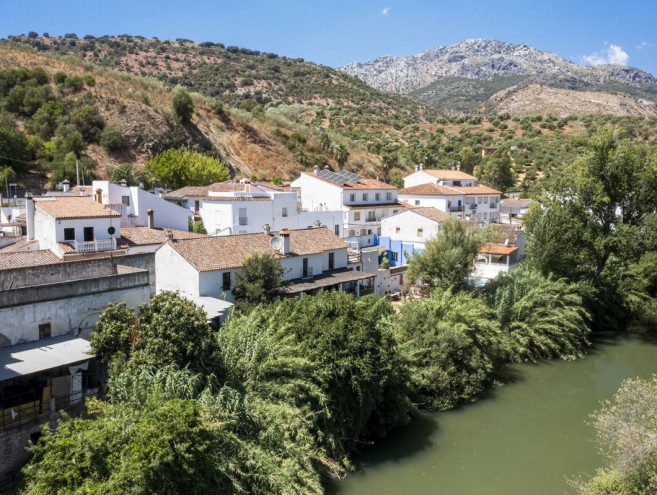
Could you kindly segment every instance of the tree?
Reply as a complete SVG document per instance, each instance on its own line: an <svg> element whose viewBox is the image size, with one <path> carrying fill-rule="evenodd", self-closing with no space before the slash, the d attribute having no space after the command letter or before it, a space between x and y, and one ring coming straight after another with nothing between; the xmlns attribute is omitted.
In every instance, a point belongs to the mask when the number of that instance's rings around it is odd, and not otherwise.
<svg viewBox="0 0 657 495"><path fill-rule="evenodd" d="M508 152L505 148L500 148L487 157L480 165L479 177L482 182L487 185L505 192L514 186L515 182L512 166L511 158Z"/></svg>
<svg viewBox="0 0 657 495"><path fill-rule="evenodd" d="M488 236L488 231L474 227L468 228L461 220L453 219L441 223L437 237L426 242L425 250L412 258L409 264L407 279L410 283L417 281L427 285L430 290L435 288L452 289L457 292L468 287L468 281L474 262L475 258Z"/></svg>
<svg viewBox="0 0 657 495"><path fill-rule="evenodd" d="M121 150L125 148L125 139L122 133L118 130L110 126L106 126L102 131L100 137L100 144L108 151L113 152Z"/></svg>
<svg viewBox="0 0 657 495"><path fill-rule="evenodd" d="M404 187L403 177L401 173L399 171L395 171L392 175L390 182L390 184L398 188L399 189L403 189Z"/></svg>
<svg viewBox="0 0 657 495"><path fill-rule="evenodd" d="M574 359L583 355L584 350L590 343L588 339L590 332L588 324L590 316L584 306L582 297L578 292L578 287L554 276L543 276L540 272L522 267L504 274L492 281L484 289L490 303L495 310L502 329L508 339L510 354L506 357L513 360L530 361L546 358Z"/></svg>
<svg viewBox="0 0 657 495"><path fill-rule="evenodd" d="M438 289L429 298L410 301L403 306L400 317L394 324L396 337L409 365L414 402L431 409L449 409L463 402L471 402L481 395L491 378L496 357L502 352L500 330L493 311L480 299L464 293L456 294Z"/></svg>
<svg viewBox="0 0 657 495"><path fill-rule="evenodd" d="M168 184L171 188L176 189L186 186L202 186L228 180L230 176L228 169L218 159L188 150L175 150L169 149L155 156L145 164L145 170L158 178L164 183Z"/></svg>
<svg viewBox="0 0 657 495"><path fill-rule="evenodd" d="M271 302L278 296L280 290L286 283L282 277L287 271L273 254L255 252L245 258L242 268L236 273L234 285L231 289L236 299L237 307L243 310L254 306Z"/></svg>
<svg viewBox="0 0 657 495"><path fill-rule="evenodd" d="M98 113L94 107L90 105L83 105L71 114L71 121L81 134L85 141L90 142L98 142L100 139L102 131L105 125L102 117Z"/></svg>
<svg viewBox="0 0 657 495"><path fill-rule="evenodd" d="M132 165L129 163L125 163L113 169L109 175L110 182L119 184L122 180L126 180L127 186L134 186L139 185L133 176Z"/></svg>
<svg viewBox="0 0 657 495"><path fill-rule="evenodd" d="M0 124L0 150L3 150L0 154L0 166L10 166L16 170L20 171L25 169L25 162L32 160L34 158L29 139L24 133L5 124Z"/></svg>
<svg viewBox="0 0 657 495"><path fill-rule="evenodd" d="M601 409L593 414L593 422L602 451L609 461L609 466L598 471L592 479L585 483L577 482L573 483L582 495L626 494L630 495L651 494L657 493L657 375L653 375L651 379L643 380L638 378L625 380L612 399L604 402Z"/></svg>
<svg viewBox="0 0 657 495"><path fill-rule="evenodd" d="M481 162L481 158L480 154L474 152L470 146L464 146L459 153L459 157L461 164L461 170L469 174L473 173L476 166Z"/></svg>
<svg viewBox="0 0 657 495"><path fill-rule="evenodd" d="M334 152L335 158L338 164L340 169L342 169L344 165L347 161L349 156L349 152L344 144L340 143L335 148Z"/></svg>
<svg viewBox="0 0 657 495"><path fill-rule="evenodd" d="M135 316L134 309L127 309L125 305L109 305L101 317L92 336L91 346L93 351L99 355L104 362L109 362L116 357L123 357L136 366L152 365L163 366L174 364L181 368L187 366L198 370L210 365L211 360L209 356L213 352L209 338L210 330L207 324L207 317L203 309L187 299L173 292L165 291L152 298L149 303L142 304L137 308L139 316Z"/></svg>
<svg viewBox="0 0 657 495"><path fill-rule="evenodd" d="M172 108L174 113L182 123L186 123L190 121L194 110L194 105L191 97L187 90L181 87L177 87L174 91L172 98Z"/></svg>

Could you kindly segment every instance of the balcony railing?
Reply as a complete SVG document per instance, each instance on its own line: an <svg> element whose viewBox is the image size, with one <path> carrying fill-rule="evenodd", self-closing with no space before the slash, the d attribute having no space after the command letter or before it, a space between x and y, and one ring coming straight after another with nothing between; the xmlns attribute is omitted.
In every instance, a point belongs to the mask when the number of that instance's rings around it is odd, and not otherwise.
<svg viewBox="0 0 657 495"><path fill-rule="evenodd" d="M112 237L112 238L103 240L85 241L73 241L73 246L78 253L100 252L103 251L115 250L117 245L116 239Z"/></svg>
<svg viewBox="0 0 657 495"><path fill-rule="evenodd" d="M463 211L463 206L451 206L450 208L450 212L459 212Z"/></svg>

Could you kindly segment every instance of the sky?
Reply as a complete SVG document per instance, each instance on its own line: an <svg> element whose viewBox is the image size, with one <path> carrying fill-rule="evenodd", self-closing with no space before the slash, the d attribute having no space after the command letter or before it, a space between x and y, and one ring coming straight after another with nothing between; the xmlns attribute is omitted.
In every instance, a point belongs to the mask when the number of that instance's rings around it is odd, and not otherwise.
<svg viewBox="0 0 657 495"><path fill-rule="evenodd" d="M7 0L0 0L0 38L32 31L57 36L72 33L97 36L126 34L165 39L187 38L197 42L212 41L306 60L332 67L338 67L354 61L365 62L384 55L406 56L472 38L484 38L513 43L526 43L540 50L552 52L571 61L583 64L618 63L640 68L657 76L657 1L563 0L433 0L363 0L299 1L285 0L176 0L95 0L75 1L31 0L25 3Z"/></svg>

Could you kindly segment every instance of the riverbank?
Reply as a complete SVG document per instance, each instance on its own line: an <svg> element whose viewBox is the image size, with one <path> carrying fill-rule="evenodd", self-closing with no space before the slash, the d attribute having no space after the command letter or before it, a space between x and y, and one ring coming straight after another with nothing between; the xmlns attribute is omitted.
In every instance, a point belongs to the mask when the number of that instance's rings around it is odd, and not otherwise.
<svg viewBox="0 0 657 495"><path fill-rule="evenodd" d="M570 362L554 360L531 364L513 364L505 368L505 386L492 389L478 402L441 413L420 413L408 427L401 428L354 458L356 471L343 480L331 483L327 490L335 495L431 493L504 495L573 493L565 478L591 474L605 462L598 452L593 429L588 423L590 413L599 408L600 401L611 397L625 378L636 377L646 378L657 371L657 344L639 336L607 336L597 336L586 358Z"/></svg>

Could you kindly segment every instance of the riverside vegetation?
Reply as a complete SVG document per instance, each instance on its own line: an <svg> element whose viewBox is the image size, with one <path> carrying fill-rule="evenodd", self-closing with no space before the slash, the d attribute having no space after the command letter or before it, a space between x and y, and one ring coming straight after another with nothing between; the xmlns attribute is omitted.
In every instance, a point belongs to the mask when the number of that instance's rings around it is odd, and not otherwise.
<svg viewBox="0 0 657 495"><path fill-rule="evenodd" d="M86 417L63 419L55 431L45 427L43 436L32 448L33 458L23 470L22 488L25 493L208 493L322 493L324 479L344 476L350 468L349 454L411 420L416 408L445 409L476 400L487 388L497 383L497 372L504 363L555 358L574 359L585 354L592 330L626 328L631 320L654 325L657 312L657 162L648 150L620 139L611 128L602 128L567 170L569 181L556 181L549 200L533 210L527 223L529 257L525 265L478 290L467 282L477 240L457 222L447 223L434 242L444 249L427 249L425 257L449 257L460 267L423 276L432 289L428 297L406 303L397 315L386 299L370 295L358 300L343 292L325 292L313 297L277 301L236 312L216 331L209 330L202 309L174 293L164 292L136 310L121 304L107 307L92 337L92 349L109 368L108 401L90 400ZM602 441L609 446L610 466L576 487L583 493L654 493L657 468L653 426L628 412L637 401L654 400L654 383L626 382L615 402L605 405L595 420ZM410 270L419 274L432 260L412 260ZM633 448L635 435L643 437L646 448Z"/></svg>

